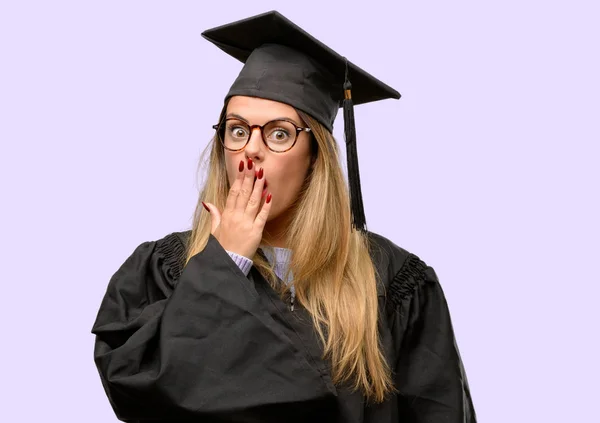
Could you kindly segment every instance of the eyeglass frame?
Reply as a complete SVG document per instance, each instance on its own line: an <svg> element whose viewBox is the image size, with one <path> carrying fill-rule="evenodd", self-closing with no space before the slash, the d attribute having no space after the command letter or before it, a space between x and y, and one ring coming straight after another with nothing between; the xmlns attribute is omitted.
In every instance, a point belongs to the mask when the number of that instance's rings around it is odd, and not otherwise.
<svg viewBox="0 0 600 423"><path fill-rule="evenodd" d="M297 142L301 132L311 133L311 128L298 126L294 121L288 118L284 118L274 119L262 125L251 125L243 119L236 117L230 117L217 124L213 125L212 127L216 132L224 148L230 151L237 152L244 150L248 144L252 136L254 129L258 128L260 131L261 137L266 147L271 151L277 153L284 153L292 149ZM265 138L263 128L273 122L277 122L279 121L288 122L294 126L296 130L296 135L293 144L285 150L281 151L273 150L268 144ZM230 120L237 120L246 124L249 129L248 139L242 148L238 149L232 149L225 146L223 138L219 132L219 127L223 124Z"/></svg>

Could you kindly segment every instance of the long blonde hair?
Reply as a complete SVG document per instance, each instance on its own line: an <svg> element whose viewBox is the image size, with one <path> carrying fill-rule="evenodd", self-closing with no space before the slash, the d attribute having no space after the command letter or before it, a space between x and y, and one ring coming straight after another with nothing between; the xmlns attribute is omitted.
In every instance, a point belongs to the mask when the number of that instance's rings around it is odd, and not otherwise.
<svg viewBox="0 0 600 423"><path fill-rule="evenodd" d="M392 379L379 342L378 323L377 273L369 252L369 243L365 235L351 229L349 194L340 163L338 146L332 134L313 118L300 111L296 111L312 131L311 148L314 162L297 199L291 207L291 221L285 233L286 247L293 251L288 271L293 273L297 301L305 307L312 317L314 326L323 344L324 358L331 361L333 384L347 383L353 390L361 390L369 402L383 402L388 393L394 391ZM211 223L210 215L203 208L202 201L210 202L223 211L229 189L223 148L216 135L202 155L210 151L207 178L201 191L195 212L186 261L204 249L210 235ZM284 284L277 284L273 267L258 254L253 256L254 265L276 290L283 295L289 288ZM221 113L222 118L228 104Z"/></svg>

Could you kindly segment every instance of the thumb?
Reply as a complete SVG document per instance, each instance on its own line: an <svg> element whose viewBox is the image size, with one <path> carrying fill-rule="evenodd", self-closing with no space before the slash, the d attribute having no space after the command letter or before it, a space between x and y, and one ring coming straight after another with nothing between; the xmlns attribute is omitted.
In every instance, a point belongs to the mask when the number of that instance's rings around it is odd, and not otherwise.
<svg viewBox="0 0 600 423"><path fill-rule="evenodd" d="M211 232L214 236L215 231L219 225L221 220L221 215L217 207L212 204L213 203L208 203L202 202L206 210L210 213L211 217Z"/></svg>

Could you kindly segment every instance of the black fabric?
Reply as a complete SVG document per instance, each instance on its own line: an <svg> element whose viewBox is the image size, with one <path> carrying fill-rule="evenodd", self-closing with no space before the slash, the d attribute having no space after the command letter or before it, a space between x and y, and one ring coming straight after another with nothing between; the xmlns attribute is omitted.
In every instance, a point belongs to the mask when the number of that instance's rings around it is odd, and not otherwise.
<svg viewBox="0 0 600 423"><path fill-rule="evenodd" d="M345 80L346 59L276 11L271 11L203 31L202 36L233 57L245 64L225 99L235 95L244 95L265 98L289 104L311 115L331 131L335 118L344 98L343 84ZM399 99L401 94L348 60L348 76L353 85L352 98L355 105L391 98Z"/></svg>
<svg viewBox="0 0 600 423"><path fill-rule="evenodd" d="M92 330L95 335L94 359L109 400L119 420L134 422L176 422L191 421L214 422L289 422L320 421L348 423L437 422L476 422L469 386L455 340L447 304L435 272L421 260L380 235L370 232L373 260L379 272L380 335L384 353L394 372L394 379L399 392L380 405L368 406L360 393L332 384L330 364L321 359L322 349L308 314L299 304L293 313L254 267L247 278L211 234L205 249L183 266L188 232L173 233L157 241L141 243L111 278Z"/></svg>

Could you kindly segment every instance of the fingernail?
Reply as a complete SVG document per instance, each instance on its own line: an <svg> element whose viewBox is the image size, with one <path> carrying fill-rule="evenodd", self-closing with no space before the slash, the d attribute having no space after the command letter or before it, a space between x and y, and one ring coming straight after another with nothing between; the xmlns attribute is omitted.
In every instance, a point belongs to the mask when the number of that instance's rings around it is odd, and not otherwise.
<svg viewBox="0 0 600 423"><path fill-rule="evenodd" d="M263 175L263 168L260 168L260 169L258 173L258 179L262 179Z"/></svg>
<svg viewBox="0 0 600 423"><path fill-rule="evenodd" d="M253 165L253 163L251 159L249 157L248 162L248 169L251 170Z"/></svg>
<svg viewBox="0 0 600 423"><path fill-rule="evenodd" d="M270 203L272 196L270 192L267 196L266 201L266 203Z"/></svg>
<svg viewBox="0 0 600 423"><path fill-rule="evenodd" d="M240 161L239 168L239 172L242 172L244 169L244 161L242 161L244 160Z"/></svg>
<svg viewBox="0 0 600 423"><path fill-rule="evenodd" d="M206 210L210 213L210 209L208 208L204 202L202 202L203 205Z"/></svg>

